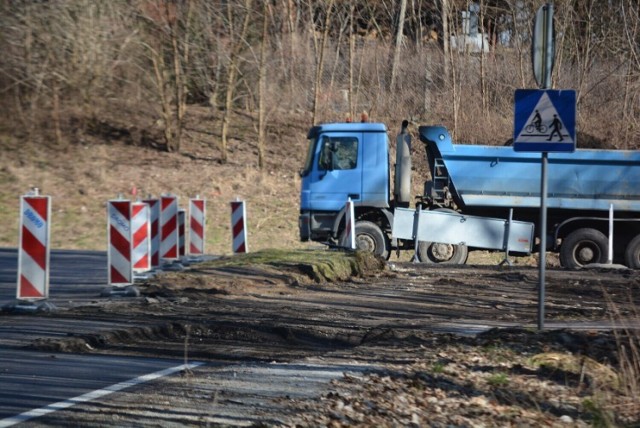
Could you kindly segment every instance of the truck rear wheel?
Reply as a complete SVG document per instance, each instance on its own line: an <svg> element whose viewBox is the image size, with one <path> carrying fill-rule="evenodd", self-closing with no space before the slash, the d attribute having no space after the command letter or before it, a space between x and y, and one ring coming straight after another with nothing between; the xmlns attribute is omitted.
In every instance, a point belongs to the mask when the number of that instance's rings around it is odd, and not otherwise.
<svg viewBox="0 0 640 428"><path fill-rule="evenodd" d="M387 260L390 255L390 244L388 238L376 223L365 221L358 221L355 225L356 239L355 237L356 247L358 250L370 252ZM343 231L340 242L344 243L346 239Z"/></svg>
<svg viewBox="0 0 640 428"><path fill-rule="evenodd" d="M458 265L465 264L468 256L468 247L465 245L457 245L429 242L421 241L418 245L417 257L420 262L428 264L445 264Z"/></svg>
<svg viewBox="0 0 640 428"><path fill-rule="evenodd" d="M636 235L627 246L625 252L625 260L626 266L632 269L640 269L640 235Z"/></svg>
<svg viewBox="0 0 640 428"><path fill-rule="evenodd" d="M607 258L608 244L608 239L603 233L595 229L589 228L576 229L563 240L560 250L560 262L563 267L575 269L593 263L605 263Z"/></svg>

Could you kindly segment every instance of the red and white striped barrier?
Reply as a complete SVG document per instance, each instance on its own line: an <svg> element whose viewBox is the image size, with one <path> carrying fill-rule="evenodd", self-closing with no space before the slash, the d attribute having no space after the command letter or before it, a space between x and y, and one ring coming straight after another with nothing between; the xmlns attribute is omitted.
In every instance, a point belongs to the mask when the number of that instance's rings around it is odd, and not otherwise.
<svg viewBox="0 0 640 428"><path fill-rule="evenodd" d="M131 221L132 237L132 257L133 269L136 273L149 271L151 268L151 246L150 237L151 233L150 216L150 209L148 204L143 202L134 202L132 205L132 217Z"/></svg>
<svg viewBox="0 0 640 428"><path fill-rule="evenodd" d="M199 256L204 254L204 235L206 216L206 201L197 197L190 199L189 207L190 220L189 237L189 255Z"/></svg>
<svg viewBox="0 0 640 428"><path fill-rule="evenodd" d="M179 209L178 212L178 253L180 258L186 255L185 240L186 216L186 211L183 209Z"/></svg>
<svg viewBox="0 0 640 428"><path fill-rule="evenodd" d="M132 201L119 199L108 201L107 207L108 227L108 284L115 286L129 285L133 283L133 265L131 256L132 250L131 214L132 208Z"/></svg>
<svg viewBox="0 0 640 428"><path fill-rule="evenodd" d="M246 222L246 210L245 201L236 200L236 201L231 202L231 217L232 239L232 245L233 253L248 253Z"/></svg>
<svg viewBox="0 0 640 428"><path fill-rule="evenodd" d="M356 249L356 243L355 239L356 235L355 230L355 222L354 207L353 202L349 197L345 206L346 210L345 215L346 224L345 229L345 241L343 245L351 249Z"/></svg>
<svg viewBox="0 0 640 428"><path fill-rule="evenodd" d="M29 300L48 299L49 285L50 234L51 200L49 196L38 196L36 188L33 195L25 195L21 197L20 208L20 230L18 264L17 300Z"/></svg>
<svg viewBox="0 0 640 428"><path fill-rule="evenodd" d="M159 199L150 198L142 201L149 205L150 240L151 267L155 268L160 266L160 258L159 254L160 246L159 225L160 211L160 203Z"/></svg>
<svg viewBox="0 0 640 428"><path fill-rule="evenodd" d="M179 256L178 251L178 198L175 196L161 196L160 201L160 258L167 260L177 260Z"/></svg>

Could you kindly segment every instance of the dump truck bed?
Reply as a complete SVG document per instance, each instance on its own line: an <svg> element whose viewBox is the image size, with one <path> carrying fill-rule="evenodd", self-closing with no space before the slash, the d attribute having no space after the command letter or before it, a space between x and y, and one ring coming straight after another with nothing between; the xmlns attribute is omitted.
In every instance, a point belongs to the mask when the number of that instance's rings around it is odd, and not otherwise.
<svg viewBox="0 0 640 428"><path fill-rule="evenodd" d="M434 170L434 159L441 159L452 184L451 191L456 202L462 207L492 207L535 208L540 206L541 153L515 152L513 147L453 144L446 128L438 126L421 126L419 130L421 141L426 145L432 177L444 172ZM594 150L578 149L572 153L549 153L548 158L548 208L587 210L608 210L612 203L617 212L625 211L634 212L640 211L640 151L616 150Z"/></svg>

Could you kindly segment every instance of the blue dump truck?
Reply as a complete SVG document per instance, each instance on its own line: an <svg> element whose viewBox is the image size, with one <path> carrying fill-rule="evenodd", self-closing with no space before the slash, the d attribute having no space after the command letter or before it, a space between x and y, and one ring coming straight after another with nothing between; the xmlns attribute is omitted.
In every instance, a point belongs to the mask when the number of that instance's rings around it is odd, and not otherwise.
<svg viewBox="0 0 640 428"><path fill-rule="evenodd" d="M540 153L514 152L513 147L453 144L449 132L443 126L419 126L419 140L425 145L431 177L424 185L424 193L411 200L411 142L405 121L396 139L395 181L391 182L390 144L386 126L380 123L332 123L312 127L308 133L309 145L302 176L299 225L301 239L339 245L344 238L345 204L349 197L355 204L356 246L386 258L394 251L413 250L418 260L424 263L464 264L471 249L490 249L523 254L540 250L535 245L540 214ZM563 267L574 268L594 263L606 263L609 252L609 233L612 229L613 261L640 269L640 151L578 149L572 153L550 153L548 169L548 210L547 251L558 252Z"/></svg>

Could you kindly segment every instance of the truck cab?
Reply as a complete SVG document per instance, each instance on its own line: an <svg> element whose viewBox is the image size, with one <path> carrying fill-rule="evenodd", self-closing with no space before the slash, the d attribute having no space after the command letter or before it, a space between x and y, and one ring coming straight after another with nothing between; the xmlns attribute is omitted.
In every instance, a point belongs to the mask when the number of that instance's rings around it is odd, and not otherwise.
<svg viewBox="0 0 640 428"><path fill-rule="evenodd" d="M389 156L389 142L386 125L379 123L330 123L312 127L308 134L308 147L304 166L300 172L301 179L300 213L299 221L300 237L303 242L308 240L338 244L344 226L345 204L349 198L353 201L357 219L362 229L373 229L367 241L367 234L359 234L358 248L366 247L379 255L388 256L390 248L388 237L392 216L389 199L390 185Z"/></svg>

